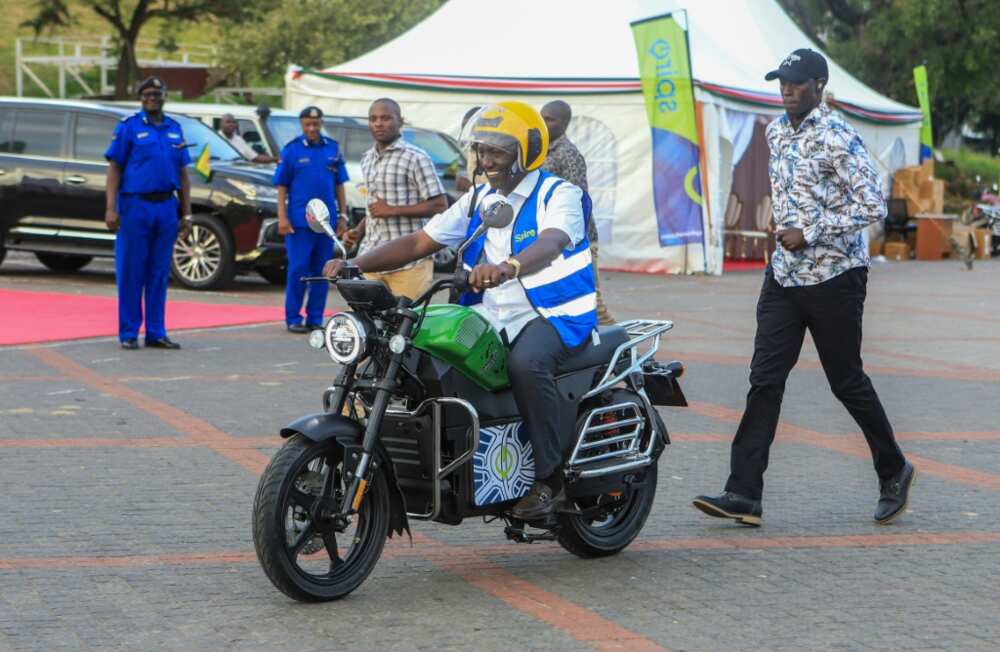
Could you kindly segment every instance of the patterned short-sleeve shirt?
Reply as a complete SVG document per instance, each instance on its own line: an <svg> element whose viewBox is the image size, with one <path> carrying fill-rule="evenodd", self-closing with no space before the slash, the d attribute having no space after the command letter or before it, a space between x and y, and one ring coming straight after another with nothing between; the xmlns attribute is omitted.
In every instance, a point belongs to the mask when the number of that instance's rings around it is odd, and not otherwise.
<svg viewBox="0 0 1000 652"><path fill-rule="evenodd" d="M576 146L564 134L550 143L543 169L574 184L585 192L588 192L587 172L586 161ZM594 219L589 219L588 224L588 238L592 244L597 241L597 231Z"/></svg>
<svg viewBox="0 0 1000 652"><path fill-rule="evenodd" d="M406 206L420 203L446 193L432 160L423 150L400 138L380 152L374 146L363 154L361 164L370 203L376 196L392 206ZM362 254L380 245L422 229L427 218L393 217L376 219L368 216L366 220L365 235L360 247ZM414 266L414 262L399 269L408 269Z"/></svg>
<svg viewBox="0 0 1000 652"><path fill-rule="evenodd" d="M857 131L824 103L809 114L796 131L784 113L767 127L773 217L776 230L801 227L808 245L798 252L789 252L778 243L771 265L775 280L784 287L812 285L824 282L850 269L869 265L869 256L861 232L869 224L885 219L886 207L878 173Z"/></svg>

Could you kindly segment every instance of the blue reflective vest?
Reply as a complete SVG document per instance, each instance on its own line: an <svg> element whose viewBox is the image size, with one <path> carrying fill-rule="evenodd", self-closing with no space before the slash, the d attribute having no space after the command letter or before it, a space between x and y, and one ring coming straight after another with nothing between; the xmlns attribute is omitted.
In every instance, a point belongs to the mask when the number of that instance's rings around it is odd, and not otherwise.
<svg viewBox="0 0 1000 652"><path fill-rule="evenodd" d="M597 327L596 292L589 242L585 235L583 240L571 249L565 249L545 268L535 273L518 277L533 308L555 328L568 348L575 348L583 343ZM537 210L547 206L555 190L564 180L542 171L534 188L517 213L511 235L511 255L516 255L531 246L538 238ZM485 232L464 251L463 260L464 267L470 270L477 264L485 249L486 237ZM469 306L482 302L483 294L469 291L463 294L459 303ZM480 211L477 206L468 227L466 238L471 237L482 222ZM585 191L582 198L585 227L591 216L591 200ZM496 191L491 189L487 195Z"/></svg>

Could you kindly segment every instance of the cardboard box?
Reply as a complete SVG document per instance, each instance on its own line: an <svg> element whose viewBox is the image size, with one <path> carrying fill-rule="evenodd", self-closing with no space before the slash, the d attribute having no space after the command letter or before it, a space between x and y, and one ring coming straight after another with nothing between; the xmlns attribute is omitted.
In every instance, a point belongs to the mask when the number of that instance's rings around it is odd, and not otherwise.
<svg viewBox="0 0 1000 652"><path fill-rule="evenodd" d="M910 247L907 243L895 241L885 243L884 248L884 256L890 260L905 261L910 259L911 255Z"/></svg>
<svg viewBox="0 0 1000 652"><path fill-rule="evenodd" d="M952 228L952 234L958 241L960 246L964 247L968 246L970 235L976 252L975 258L980 259L988 259L991 257L992 243L992 234L990 229L984 228L975 228L971 226L955 223Z"/></svg>
<svg viewBox="0 0 1000 652"><path fill-rule="evenodd" d="M920 202L927 207L925 212L938 213L943 213L945 183L943 180L933 179L927 179L922 182L919 187L919 192Z"/></svg>

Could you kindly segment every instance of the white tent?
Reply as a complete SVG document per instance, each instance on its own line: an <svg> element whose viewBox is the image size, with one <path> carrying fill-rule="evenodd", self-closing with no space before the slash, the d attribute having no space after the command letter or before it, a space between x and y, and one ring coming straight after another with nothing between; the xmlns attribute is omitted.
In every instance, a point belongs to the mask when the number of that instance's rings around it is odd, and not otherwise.
<svg viewBox="0 0 1000 652"><path fill-rule="evenodd" d="M322 71L291 68L286 77L286 108L297 109L314 103L337 115L365 115L373 98L389 95L401 103L406 121L455 134L467 108L502 99L520 99L538 106L561 97L573 106L574 118L569 135L588 159L588 176L601 238L601 267L649 272L721 272L724 218L735 166L745 150L757 115L777 115L781 110L776 82L764 82L764 76L792 50L813 45L773 0L617 0L613 2L580 3L575 0L506 0L488 5L480 0L451 0L429 17L396 39L352 61ZM638 63L629 22L671 11L687 22L703 152L702 194L706 199L705 244L660 247L652 197L651 137L638 80ZM918 162L920 111L877 94L831 61L829 89L834 103L859 130L873 155L894 150L893 164Z"/></svg>

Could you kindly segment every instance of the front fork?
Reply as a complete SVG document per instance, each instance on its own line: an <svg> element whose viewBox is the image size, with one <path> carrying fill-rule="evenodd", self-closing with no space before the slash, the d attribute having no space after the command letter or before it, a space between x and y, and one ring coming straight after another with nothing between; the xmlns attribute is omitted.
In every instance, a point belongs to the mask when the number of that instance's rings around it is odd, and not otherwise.
<svg viewBox="0 0 1000 652"><path fill-rule="evenodd" d="M375 397L370 411L362 445L362 454L353 472L348 472L347 476L351 482L350 487L341 506L340 515L345 517L359 510L368 482L367 478L372 461L373 453L381 427L381 423L393 393L406 350L392 354L385 374L376 386ZM408 340L418 315L405 308L398 333ZM339 383L330 403L339 411L343 409L347 396L346 387Z"/></svg>

